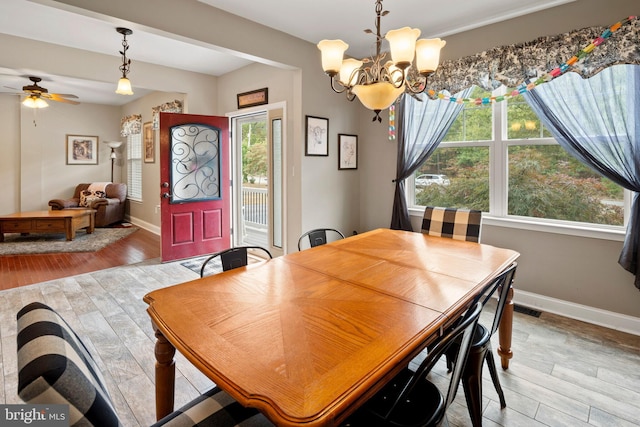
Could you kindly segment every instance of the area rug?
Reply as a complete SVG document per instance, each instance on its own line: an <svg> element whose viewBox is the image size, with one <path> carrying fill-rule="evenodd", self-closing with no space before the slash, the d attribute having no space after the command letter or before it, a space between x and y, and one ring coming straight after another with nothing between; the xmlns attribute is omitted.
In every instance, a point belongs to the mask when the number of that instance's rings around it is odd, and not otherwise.
<svg viewBox="0 0 640 427"><path fill-rule="evenodd" d="M137 226L126 228L96 228L92 234L88 234L83 230L78 230L73 241L67 241L64 233L36 234L22 235L18 233L5 233L4 237L5 241L0 243L0 255L13 255L34 254L57 253L84 252L92 252L100 250L138 230Z"/></svg>
<svg viewBox="0 0 640 427"><path fill-rule="evenodd" d="M191 270L199 275L203 264L210 255L206 255L208 256L193 258L180 262L180 265L187 268ZM208 263L205 269L205 276L217 273L222 271L222 267L221 262L219 258L213 260Z"/></svg>
<svg viewBox="0 0 640 427"><path fill-rule="evenodd" d="M180 262L180 265L187 268L200 275L201 270L203 263L211 256L209 255L206 256L198 257L185 260ZM207 276L218 273L223 271L222 268L222 264L219 257L210 261L205 267L204 276ZM249 264L264 261L262 258L248 254L248 260Z"/></svg>

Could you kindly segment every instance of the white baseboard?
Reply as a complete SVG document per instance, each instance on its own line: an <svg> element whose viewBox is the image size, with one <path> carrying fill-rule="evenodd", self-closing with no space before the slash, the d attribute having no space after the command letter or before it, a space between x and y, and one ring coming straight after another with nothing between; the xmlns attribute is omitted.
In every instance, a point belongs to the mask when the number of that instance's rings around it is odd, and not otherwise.
<svg viewBox="0 0 640 427"><path fill-rule="evenodd" d="M161 232L160 227L157 226L147 222L134 218L127 216L127 221L137 226L153 233L160 236Z"/></svg>
<svg viewBox="0 0 640 427"><path fill-rule="evenodd" d="M640 318L617 313L561 300L540 295L516 289L514 289L514 303L529 308L551 313L597 325L624 332L640 336Z"/></svg>

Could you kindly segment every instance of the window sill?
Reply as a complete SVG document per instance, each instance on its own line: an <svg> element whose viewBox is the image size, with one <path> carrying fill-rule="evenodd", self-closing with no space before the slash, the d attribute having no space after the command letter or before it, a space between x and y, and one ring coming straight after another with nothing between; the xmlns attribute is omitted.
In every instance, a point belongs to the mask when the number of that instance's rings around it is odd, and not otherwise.
<svg viewBox="0 0 640 427"><path fill-rule="evenodd" d="M485 213L482 220L483 224L492 226L542 232L568 235L572 236L592 238L622 242L625 239L626 227L598 225L589 226L584 224L565 222L536 221L536 219L512 217L514 218L495 217ZM410 216L423 217L423 209L409 209Z"/></svg>

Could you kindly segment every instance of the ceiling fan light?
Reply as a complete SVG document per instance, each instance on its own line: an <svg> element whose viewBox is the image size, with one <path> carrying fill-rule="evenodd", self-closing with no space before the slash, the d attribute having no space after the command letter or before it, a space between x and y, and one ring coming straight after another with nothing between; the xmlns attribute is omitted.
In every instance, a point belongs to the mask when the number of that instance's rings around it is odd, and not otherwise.
<svg viewBox="0 0 640 427"><path fill-rule="evenodd" d="M23 100L22 104L27 107L37 109L44 108L48 107L48 103L46 101L39 97L32 96L28 96Z"/></svg>
<svg viewBox="0 0 640 427"><path fill-rule="evenodd" d="M124 77L123 77L119 79L116 91L114 91L118 94L125 95L133 95L131 84L128 78Z"/></svg>

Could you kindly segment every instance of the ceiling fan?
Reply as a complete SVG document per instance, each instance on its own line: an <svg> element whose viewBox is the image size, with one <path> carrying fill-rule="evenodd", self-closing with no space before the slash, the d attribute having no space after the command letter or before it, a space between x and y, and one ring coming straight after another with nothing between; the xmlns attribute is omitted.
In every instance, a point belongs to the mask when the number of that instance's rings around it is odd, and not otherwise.
<svg viewBox="0 0 640 427"><path fill-rule="evenodd" d="M23 101L23 105L33 108L42 108L47 106L45 99L53 101L67 103L76 105L81 103L73 100L79 98L75 95L71 94L63 94L49 93L47 89L37 84L43 79L33 76L28 77L31 81L33 83L22 87L22 91L28 96Z"/></svg>

